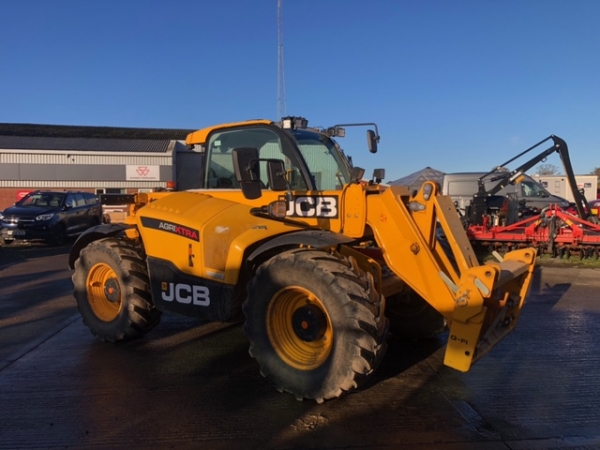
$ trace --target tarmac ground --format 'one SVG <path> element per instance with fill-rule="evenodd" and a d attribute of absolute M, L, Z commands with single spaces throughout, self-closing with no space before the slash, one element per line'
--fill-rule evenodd
<path fill-rule="evenodd" d="M 292 395 L 279 393 L 260 374 L 257 363 L 248 355 L 248 345 L 239 324 L 201 324 L 192 319 L 164 313 L 160 324 L 145 337 L 119 346 L 98 341 L 83 324 L 72 296 L 71 272 L 67 266 L 68 246 L 55 248 L 38 245 L 17 245 L 0 249 L 0 449 L 164 449 L 350 449 L 531 450 L 538 449 L 585 450 L 600 448 L 600 270 L 562 267 L 540 267 L 517 329 L 465 374 L 442 365 L 446 334 L 432 340 L 416 341 L 391 338 L 385 359 L 366 387 L 340 398 L 320 404 L 297 401 Z"/>

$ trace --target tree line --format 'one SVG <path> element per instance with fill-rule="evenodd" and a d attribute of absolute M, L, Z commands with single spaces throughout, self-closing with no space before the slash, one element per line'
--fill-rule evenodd
<path fill-rule="evenodd" d="M 559 168 L 554 164 L 550 164 L 544 163 L 546 164 L 540 164 L 536 167 L 536 171 L 535 173 L 541 176 L 562 175 Z M 600 167 L 596 167 L 588 174 L 598 176 L 599 182 L 598 184 L 600 188 Z"/>

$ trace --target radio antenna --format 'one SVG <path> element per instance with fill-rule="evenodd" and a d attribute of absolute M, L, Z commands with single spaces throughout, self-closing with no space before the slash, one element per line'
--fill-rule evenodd
<path fill-rule="evenodd" d="M 278 111 L 278 120 L 281 121 L 282 116 L 287 116 L 287 106 L 285 90 L 284 60 L 283 55 L 283 31 L 282 8 L 282 0 L 277 0 L 278 14 L 278 103 L 277 107 Z"/>

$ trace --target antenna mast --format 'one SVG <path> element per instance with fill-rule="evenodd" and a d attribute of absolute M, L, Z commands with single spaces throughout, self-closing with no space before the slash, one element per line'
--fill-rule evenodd
<path fill-rule="evenodd" d="M 287 108 L 285 92 L 284 62 L 283 55 L 283 32 L 282 9 L 282 0 L 277 0 L 278 14 L 278 107 L 278 120 L 281 120 L 282 114 L 287 116 Z"/>

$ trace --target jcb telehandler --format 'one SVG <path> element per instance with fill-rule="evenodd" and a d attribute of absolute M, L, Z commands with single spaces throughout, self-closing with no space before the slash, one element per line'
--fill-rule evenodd
<path fill-rule="evenodd" d="M 449 329 L 444 363 L 463 372 L 515 328 L 532 279 L 536 249 L 523 249 L 510 252 L 496 262 L 479 265 L 450 197 L 439 195 L 439 185 L 428 181 L 412 196 L 407 187 L 381 185 L 384 171 L 376 170 L 372 181 L 363 180 L 364 170 L 353 166 L 333 138 L 343 136 L 343 125 L 324 129 L 308 128 L 306 119 L 285 117 L 280 123 L 258 120 L 214 126 L 188 134 L 187 144 L 205 153 L 201 190 L 145 193 L 118 196 L 113 203 L 131 203 L 131 212 L 125 224 L 103 224 L 82 234 L 72 248 L 69 263 L 73 271 L 74 295 L 85 324 L 102 340 L 116 342 L 141 336 L 158 324 L 161 312 L 168 311 L 215 321 L 244 320 L 243 329 L 249 341 L 249 351 L 278 390 L 321 402 L 357 387 L 375 369 L 385 353 L 389 324 L 393 332 L 425 337 Z M 370 150 L 375 153 L 379 139 L 377 128 L 366 131 Z"/>

